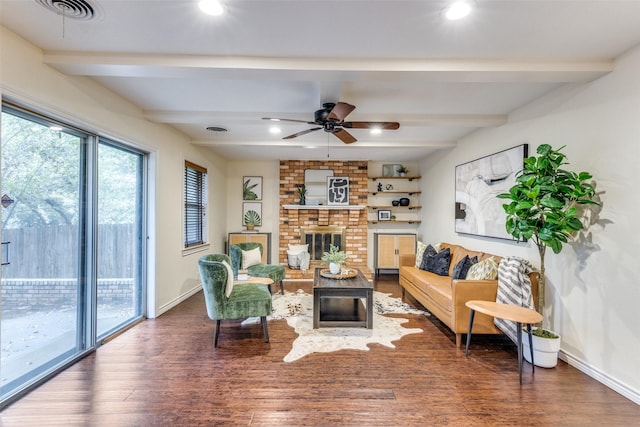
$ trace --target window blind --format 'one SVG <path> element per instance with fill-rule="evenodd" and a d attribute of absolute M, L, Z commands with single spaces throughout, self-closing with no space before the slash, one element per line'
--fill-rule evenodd
<path fill-rule="evenodd" d="M 206 231 L 206 224 L 205 220 L 206 210 L 206 185 L 207 169 L 193 163 L 185 161 L 184 190 L 184 225 L 185 223 L 184 236 L 185 240 L 184 245 L 187 247 L 205 243 Z"/>

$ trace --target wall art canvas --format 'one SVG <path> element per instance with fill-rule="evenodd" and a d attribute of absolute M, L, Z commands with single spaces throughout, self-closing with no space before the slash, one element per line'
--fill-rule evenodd
<path fill-rule="evenodd" d="M 243 176 L 243 200 L 262 200 L 262 176 Z"/>
<path fill-rule="evenodd" d="M 327 205 L 349 205 L 349 177 L 341 177 L 333 176 L 327 178 Z"/>
<path fill-rule="evenodd" d="M 243 204 L 242 225 L 245 226 L 249 223 L 253 224 L 255 226 L 262 226 L 262 202 L 244 202 Z"/>
<path fill-rule="evenodd" d="M 517 146 L 455 167 L 455 232 L 496 238 L 513 239 L 505 230 L 506 214 L 501 206 L 506 202 L 496 197 L 500 193 L 507 192 L 515 183 L 515 174 L 523 169 L 524 158 L 528 156 L 528 143 Z"/>

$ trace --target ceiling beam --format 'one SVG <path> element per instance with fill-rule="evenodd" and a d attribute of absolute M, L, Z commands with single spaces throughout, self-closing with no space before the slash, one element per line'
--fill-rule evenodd
<path fill-rule="evenodd" d="M 497 60 L 478 59 L 474 60 L 386 59 L 314 58 L 223 56 L 173 55 L 48 51 L 43 54 L 45 63 L 67 74 L 94 76 L 165 77 L 212 75 L 212 71 L 219 72 L 221 77 L 250 79 L 254 76 L 269 77 L 271 72 L 278 71 L 277 77 L 274 73 L 273 79 L 285 79 L 290 77 L 286 72 L 294 72 L 300 78 L 305 76 L 311 80 L 330 81 L 408 79 L 419 81 L 482 82 L 587 82 L 610 72 L 614 69 L 614 60 L 573 61 Z"/>

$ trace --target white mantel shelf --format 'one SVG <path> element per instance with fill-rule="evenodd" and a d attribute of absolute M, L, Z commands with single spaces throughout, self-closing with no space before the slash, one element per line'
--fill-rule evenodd
<path fill-rule="evenodd" d="M 307 205 L 290 204 L 286 205 L 282 205 L 284 209 L 299 210 L 361 210 L 366 209 L 366 205 Z"/>

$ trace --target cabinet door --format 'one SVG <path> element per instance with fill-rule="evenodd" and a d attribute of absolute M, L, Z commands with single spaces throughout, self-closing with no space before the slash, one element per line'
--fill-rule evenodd
<path fill-rule="evenodd" d="M 398 241 L 397 246 L 398 252 L 398 256 L 406 254 L 414 254 L 416 246 L 416 239 L 415 235 L 405 235 L 403 236 L 398 236 Z M 399 265 L 399 259 L 398 261 L 398 267 Z"/>
<path fill-rule="evenodd" d="M 396 240 L 396 236 L 392 235 L 377 235 L 377 262 L 376 269 L 391 268 L 397 268 Z"/>

